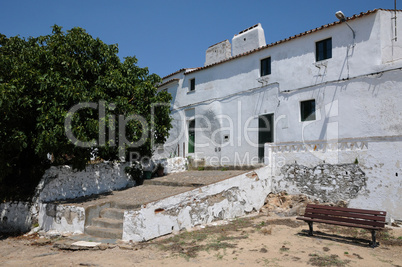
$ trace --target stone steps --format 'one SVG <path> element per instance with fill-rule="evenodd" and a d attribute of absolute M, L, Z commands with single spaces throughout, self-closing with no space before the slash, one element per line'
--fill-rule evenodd
<path fill-rule="evenodd" d="M 87 225 L 85 227 L 85 234 L 96 237 L 103 238 L 107 238 L 120 239 L 122 238 L 123 228 L 124 210 L 116 208 L 102 208 L 99 213 L 99 217 L 93 218 L 87 221 Z M 109 204 L 104 206 L 110 206 Z"/>
<path fill-rule="evenodd" d="M 96 237 L 104 238 L 121 239 L 122 239 L 123 231 L 122 229 L 107 228 L 103 227 L 91 226 L 86 226 L 85 229 L 85 234 Z"/>
<path fill-rule="evenodd" d="M 123 220 L 120 220 L 108 218 L 94 218 L 92 221 L 92 226 L 100 227 L 104 228 L 119 229 L 123 230 Z"/>
<path fill-rule="evenodd" d="M 127 200 L 123 202 L 108 202 L 90 206 L 86 208 L 86 224 L 84 233 L 89 236 L 94 238 L 122 239 L 124 215 L 125 210 L 139 210 L 144 203 L 133 203 Z M 152 183 L 140 186 L 138 189 L 142 188 L 142 193 L 160 189 L 160 186 L 173 187 L 188 187 L 188 189 L 195 188 L 195 186 L 191 187 L 187 184 L 165 183 L 167 184 Z M 160 196 L 165 197 L 165 194 L 157 194 Z M 149 199 L 154 200 L 154 196 Z"/>
<path fill-rule="evenodd" d="M 118 220 L 123 220 L 124 218 L 124 211 L 123 209 L 113 208 L 105 208 L 100 211 L 100 218 L 106 218 Z"/>
<path fill-rule="evenodd" d="M 229 177 L 233 175 L 228 172 L 219 171 L 212 174 L 209 178 L 205 176 L 206 172 L 184 173 L 179 173 L 175 175 L 170 175 L 153 179 L 145 180 L 143 185 L 120 191 L 113 192 L 110 196 L 103 197 L 86 205 L 85 210 L 85 228 L 84 232 L 89 238 L 94 240 L 99 238 L 122 239 L 124 214 L 125 210 L 136 210 L 140 209 L 142 205 L 203 186 L 222 179 L 218 177 Z"/>

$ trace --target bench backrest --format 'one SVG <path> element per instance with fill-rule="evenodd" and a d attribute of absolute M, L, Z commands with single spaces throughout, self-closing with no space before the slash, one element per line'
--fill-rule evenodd
<path fill-rule="evenodd" d="M 367 225 L 377 227 L 385 227 L 386 211 L 380 211 L 360 209 L 347 208 L 327 206 L 321 205 L 312 204 L 308 204 L 305 211 L 304 217 L 333 221 L 352 223 L 356 224 Z"/>

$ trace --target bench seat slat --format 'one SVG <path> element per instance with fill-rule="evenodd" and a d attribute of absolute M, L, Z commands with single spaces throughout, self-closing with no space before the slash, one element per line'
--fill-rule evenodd
<path fill-rule="evenodd" d="M 314 209 L 307 207 L 305 211 L 305 215 L 306 217 L 310 217 L 310 215 L 321 214 L 326 215 L 330 215 L 342 217 L 356 218 L 374 221 L 378 221 L 385 222 L 385 217 L 381 215 L 382 216 L 380 216 L 361 214 L 352 213 L 344 211 L 334 211 L 330 210 Z"/>
<path fill-rule="evenodd" d="M 340 207 L 328 206 L 312 204 L 308 204 L 307 207 L 312 208 L 332 210 L 339 211 L 344 211 L 349 212 L 366 214 L 377 215 L 386 216 L 386 211 L 382 211 L 370 210 L 362 209 L 346 208 Z"/>
<path fill-rule="evenodd" d="M 318 214 L 313 214 L 313 215 L 305 213 L 304 216 L 305 217 L 315 219 L 322 219 L 322 220 L 342 222 L 359 224 L 372 226 L 379 227 L 383 227 L 385 226 L 385 222 L 379 222 L 370 220 L 366 220 L 351 218 L 341 217 L 328 215 Z"/>
<path fill-rule="evenodd" d="M 380 230 L 384 228 L 380 227 L 377 227 L 365 225 L 351 223 L 341 222 L 330 221 L 326 220 L 318 219 L 313 219 L 305 217 L 297 217 L 296 219 L 305 221 L 310 222 L 315 222 L 329 224 L 342 226 L 346 226 L 350 227 L 366 229 L 371 230 Z"/>

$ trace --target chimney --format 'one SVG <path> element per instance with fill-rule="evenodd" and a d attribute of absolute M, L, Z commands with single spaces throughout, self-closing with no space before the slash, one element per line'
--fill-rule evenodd
<path fill-rule="evenodd" d="M 226 59 L 230 58 L 231 54 L 231 46 L 230 41 L 226 40 L 209 47 L 206 52 L 206 58 L 204 66 L 210 65 Z"/>
<path fill-rule="evenodd" d="M 232 55 L 234 56 L 253 50 L 266 45 L 264 31 L 260 23 L 259 23 L 255 25 L 238 33 L 238 34 L 233 37 L 232 42 Z"/>

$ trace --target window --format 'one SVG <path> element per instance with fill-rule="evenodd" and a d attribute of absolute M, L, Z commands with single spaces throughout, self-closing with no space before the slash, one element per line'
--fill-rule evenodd
<path fill-rule="evenodd" d="M 191 79 L 190 80 L 190 91 L 194 91 L 195 89 L 195 78 Z"/>
<path fill-rule="evenodd" d="M 260 72 L 261 76 L 263 76 L 271 74 L 271 58 L 269 57 L 261 60 L 261 65 Z"/>
<path fill-rule="evenodd" d="M 316 61 L 319 61 L 327 59 L 332 58 L 332 38 L 330 38 L 317 42 L 316 43 Z"/>
<path fill-rule="evenodd" d="M 300 102 L 300 107 L 301 121 L 311 121 L 316 119 L 315 110 L 315 100 L 313 99 L 314 100 L 309 100 Z"/>

